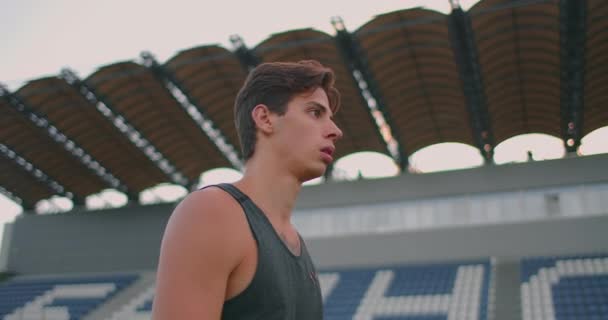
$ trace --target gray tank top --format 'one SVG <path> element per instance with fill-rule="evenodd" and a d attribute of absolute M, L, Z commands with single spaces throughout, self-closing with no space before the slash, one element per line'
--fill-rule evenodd
<path fill-rule="evenodd" d="M 224 302 L 222 313 L 222 320 L 251 320 L 255 319 L 274 320 L 318 320 L 323 318 L 323 307 L 319 281 L 314 267 L 304 242 L 300 236 L 301 252 L 299 256 L 294 255 L 287 247 L 275 230 L 266 216 L 253 202 L 250 198 L 234 186 L 230 184 L 215 185 L 233 196 L 242 207 L 258 248 L 258 259 L 255 274 L 249 286 L 240 294 Z"/>

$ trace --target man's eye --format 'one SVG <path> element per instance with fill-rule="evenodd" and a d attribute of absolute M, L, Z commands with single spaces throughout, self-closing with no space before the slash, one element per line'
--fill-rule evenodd
<path fill-rule="evenodd" d="M 321 113 L 321 111 L 319 110 L 311 110 L 311 114 L 312 112 L 313 116 L 318 117 L 320 117 Z"/>

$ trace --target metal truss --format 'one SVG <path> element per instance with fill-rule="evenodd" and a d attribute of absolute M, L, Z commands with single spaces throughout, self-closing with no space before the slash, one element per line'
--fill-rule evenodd
<path fill-rule="evenodd" d="M 459 68 L 459 72 L 462 83 L 462 87 L 470 117 L 469 118 L 475 143 L 486 163 L 486 164 L 493 163 L 493 157 L 495 142 L 487 107 L 477 50 L 473 34 L 470 18 L 463 10 L 458 7 L 453 9 L 451 13 L 448 17 L 449 25 L 449 34 L 456 64 Z"/>

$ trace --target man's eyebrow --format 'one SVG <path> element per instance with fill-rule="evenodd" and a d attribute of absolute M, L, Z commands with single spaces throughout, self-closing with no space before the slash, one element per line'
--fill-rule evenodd
<path fill-rule="evenodd" d="M 314 106 L 319 108 L 323 110 L 322 111 L 323 113 L 327 113 L 329 110 L 330 109 L 326 106 L 318 102 L 314 101 L 310 101 L 310 102 L 305 103 L 310 106 Z"/>

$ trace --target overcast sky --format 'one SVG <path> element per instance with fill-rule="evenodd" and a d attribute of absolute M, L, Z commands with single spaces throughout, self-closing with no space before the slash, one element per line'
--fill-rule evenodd
<path fill-rule="evenodd" d="M 333 34 L 333 29 L 330 22 L 331 16 L 341 16 L 349 30 L 355 30 L 376 15 L 400 9 L 421 6 L 447 13 L 450 9 L 449 0 L 420 1 L 416 0 L 332 1 L 315 0 L 303 1 L 267 0 L 245 1 L 226 0 L 204 1 L 174 0 L 170 1 L 116 0 L 95 1 L 83 0 L 56 0 L 52 1 L 16 0 L 5 0 L 0 13 L 0 32 L 2 43 L 2 58 L 0 62 L 0 81 L 15 89 L 22 85 L 23 81 L 58 73 L 62 67 L 69 67 L 77 71 L 81 77 L 85 77 L 94 71 L 97 67 L 119 61 L 137 58 L 140 52 L 146 50 L 151 51 L 162 62 L 183 49 L 206 44 L 220 44 L 230 49 L 229 36 L 235 34 L 240 35 L 248 46 L 253 47 L 274 33 L 300 28 L 310 27 Z M 460 1 L 465 10 L 477 1 Z"/>

